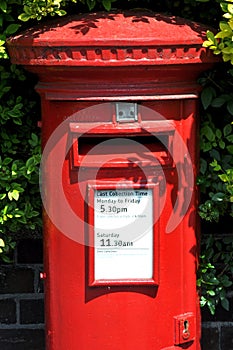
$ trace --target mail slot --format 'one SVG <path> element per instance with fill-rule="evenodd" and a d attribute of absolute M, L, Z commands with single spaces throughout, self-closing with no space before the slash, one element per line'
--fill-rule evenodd
<path fill-rule="evenodd" d="M 84 164 L 91 167 L 103 164 L 105 158 L 111 159 L 111 165 L 119 166 L 119 164 L 127 166 L 129 162 L 133 162 L 142 166 L 148 164 L 153 165 L 158 164 L 158 160 L 163 165 L 172 165 L 172 158 L 170 154 L 172 145 L 172 136 L 174 135 L 175 125 L 172 121 L 162 120 L 158 121 L 135 123 L 119 125 L 111 123 L 107 124 L 92 124 L 80 125 L 80 123 L 70 123 L 70 131 L 73 137 L 72 148 L 72 163 L 74 167 L 81 165 L 88 152 L 88 155 Z M 140 149 L 142 144 L 145 146 L 144 150 Z M 115 104 L 117 109 L 118 103 Z"/>
<path fill-rule="evenodd" d="M 42 178 L 42 196 L 44 208 L 44 267 L 46 330 L 46 350 L 53 350 L 143 350 L 200 349 L 200 329 L 199 304 L 196 288 L 196 273 L 198 262 L 198 245 L 199 237 L 197 211 L 198 197 L 195 182 L 198 165 L 198 99 L 200 88 L 196 82 L 200 73 L 213 66 L 215 58 L 201 46 L 207 30 L 199 24 L 173 17 L 138 11 L 123 13 L 119 12 L 78 15 L 33 28 L 9 40 L 8 47 L 13 63 L 20 64 L 39 78 L 36 88 L 41 97 L 43 154 L 41 166 Z"/>

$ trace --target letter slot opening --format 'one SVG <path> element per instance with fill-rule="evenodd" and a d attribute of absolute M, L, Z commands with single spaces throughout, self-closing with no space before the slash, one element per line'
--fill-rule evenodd
<path fill-rule="evenodd" d="M 168 130 L 159 129 L 159 133 L 150 129 L 149 131 L 142 129 L 141 125 L 137 125 L 136 128 L 123 129 L 115 127 L 114 129 L 110 127 L 109 130 L 105 125 L 100 129 L 99 127 L 81 132 L 80 128 L 77 128 L 79 132 L 74 132 L 74 125 L 71 129 L 73 140 L 71 154 L 71 162 L 72 168 L 84 166 L 87 167 L 125 167 L 132 166 L 132 163 L 139 166 L 172 166 L 172 159 L 171 155 L 173 134 L 174 132 L 173 127 Z"/>

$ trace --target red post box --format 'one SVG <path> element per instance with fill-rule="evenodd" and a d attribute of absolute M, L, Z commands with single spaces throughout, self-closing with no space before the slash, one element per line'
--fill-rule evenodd
<path fill-rule="evenodd" d="M 199 24 L 172 17 L 166 17 L 150 13 L 133 12 L 129 13 L 103 13 L 75 16 L 33 28 L 11 39 L 8 44 L 12 61 L 37 74 L 39 78 L 37 88 L 42 100 L 43 175 L 44 231 L 46 322 L 47 350 L 121 350 L 143 350 L 200 349 L 200 323 L 198 299 L 196 289 L 196 277 L 198 245 L 197 194 L 195 188 L 198 148 L 196 141 L 198 129 L 197 101 L 199 89 L 196 81 L 199 74 L 213 65 L 214 59 L 202 46 L 206 29 Z"/>

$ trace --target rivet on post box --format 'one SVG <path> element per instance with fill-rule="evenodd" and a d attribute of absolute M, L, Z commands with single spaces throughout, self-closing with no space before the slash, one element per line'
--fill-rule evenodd
<path fill-rule="evenodd" d="M 54 21 L 28 30 L 8 40 L 8 47 L 12 62 L 21 65 L 38 76 L 37 90 L 41 97 L 42 115 L 42 197 L 44 208 L 44 269 L 46 329 L 46 350 L 122 350 L 150 350 L 173 349 L 184 347 L 190 350 L 200 350 L 200 322 L 196 281 L 198 245 L 197 192 L 195 186 L 198 162 L 198 153 L 196 139 L 198 132 L 198 99 L 200 88 L 196 82 L 200 73 L 212 67 L 216 59 L 202 47 L 206 29 L 201 25 L 178 18 L 138 11 L 123 13 L 102 13 L 79 15 Z M 80 28 L 89 23 L 94 23 L 84 35 Z"/>

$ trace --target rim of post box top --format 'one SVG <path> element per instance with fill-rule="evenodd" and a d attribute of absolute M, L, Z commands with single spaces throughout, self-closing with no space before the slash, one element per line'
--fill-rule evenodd
<path fill-rule="evenodd" d="M 167 16 L 149 11 L 127 11 L 123 12 L 117 11 L 115 12 L 101 12 L 69 16 L 33 27 L 8 40 L 8 48 L 12 63 L 28 66 L 58 66 L 62 67 L 67 66 L 72 67 L 79 66 L 83 67 L 131 66 L 174 65 L 181 64 L 212 63 L 219 60 L 208 50 L 201 46 L 205 38 L 207 27 L 198 23 L 172 16 Z"/>

